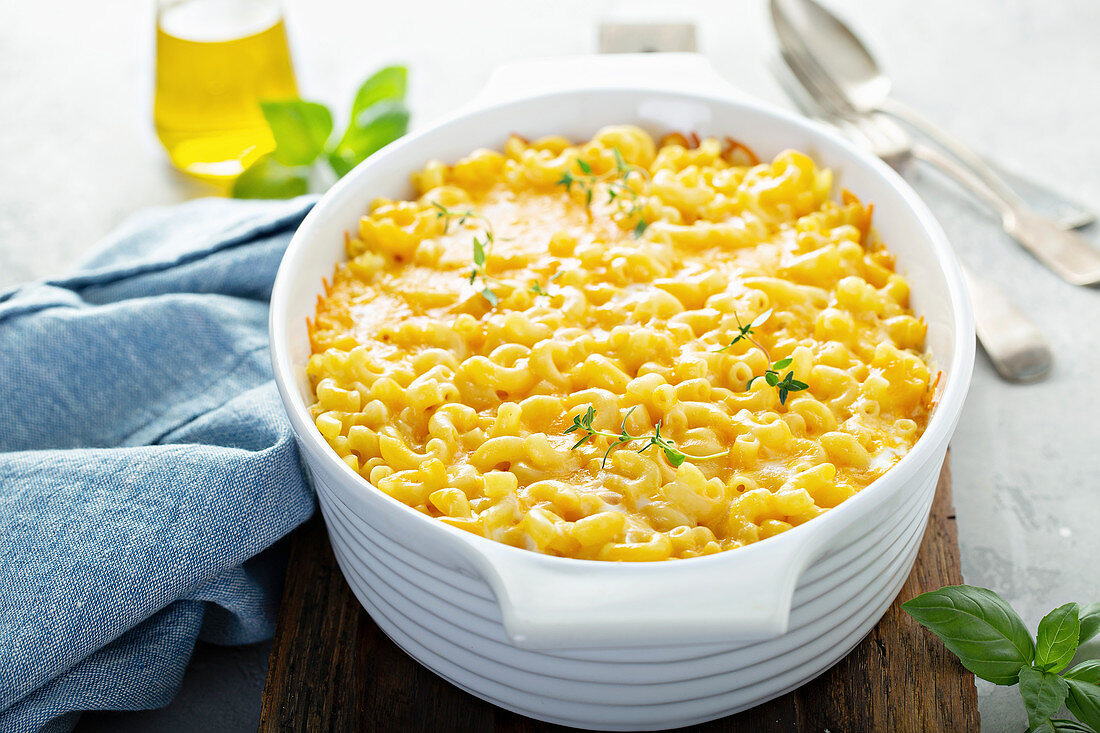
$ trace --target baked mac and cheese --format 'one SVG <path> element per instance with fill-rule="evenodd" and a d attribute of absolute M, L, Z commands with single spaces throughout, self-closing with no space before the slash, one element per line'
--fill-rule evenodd
<path fill-rule="evenodd" d="M 412 178 L 418 198 L 411 201 L 377 200 L 346 240 L 347 261 L 337 266 L 309 328 L 313 354 L 307 367 L 317 396 L 312 411 L 318 429 L 338 455 L 377 489 L 444 523 L 511 545 L 565 557 L 606 560 L 687 558 L 731 549 L 781 533 L 834 507 L 881 476 L 911 448 L 927 424 L 931 373 L 922 356 L 926 325 L 908 309 L 908 286 L 871 225 L 872 209 L 845 192 L 842 202 L 831 201 L 832 175 L 801 152 L 787 151 L 764 163 L 733 141 L 672 136 L 658 143 L 636 126 L 614 126 L 577 145 L 557 136 L 530 142 L 514 135 L 502 151 L 478 150 L 452 165 L 432 161 Z"/>

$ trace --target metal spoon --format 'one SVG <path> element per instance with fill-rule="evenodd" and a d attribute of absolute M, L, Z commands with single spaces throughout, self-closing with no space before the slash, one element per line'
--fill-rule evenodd
<path fill-rule="evenodd" d="M 1052 349 L 1039 327 L 1012 303 L 1001 289 L 981 276 L 972 272 L 960 261 L 970 294 L 978 339 L 998 373 L 1006 380 L 1016 382 L 1031 382 L 1042 378 L 1051 370 L 1053 363 Z M 840 114 L 816 85 L 816 78 L 783 53 L 787 66 L 773 65 L 772 72 L 795 104 L 804 114 L 833 127 L 850 139 L 904 174 L 912 159 L 935 160 L 955 170 L 956 176 L 964 178 L 972 176 L 967 169 L 938 150 L 914 140 L 900 125 L 882 114 L 847 116 Z"/>
<path fill-rule="evenodd" d="M 847 112 L 854 114 L 886 113 L 904 121 L 959 159 L 986 185 L 981 198 L 998 212 L 1005 231 L 1062 278 L 1076 285 L 1100 284 L 1100 253 L 1078 234 L 1062 229 L 1058 222 L 1035 212 L 978 155 L 912 108 L 890 97 L 891 82 L 862 42 L 840 19 L 813 0 L 770 0 L 771 14 L 782 50 L 801 65 L 814 67 L 823 88 L 850 108 Z"/>

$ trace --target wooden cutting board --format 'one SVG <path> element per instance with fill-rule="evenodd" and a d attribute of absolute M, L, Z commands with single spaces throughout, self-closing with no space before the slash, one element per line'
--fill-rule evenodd
<path fill-rule="evenodd" d="M 293 535 L 285 586 L 262 703 L 260 731 L 457 731 L 507 733 L 543 733 L 575 730 L 532 720 L 493 706 L 454 687 L 409 658 L 382 633 L 359 604 L 338 569 L 319 515 Z M 949 470 L 945 464 L 923 541 L 913 570 L 894 604 L 873 631 L 841 662 L 805 686 L 756 708 L 723 719 L 685 729 L 695 733 L 787 731 L 821 731 L 861 733 L 865 731 L 978 731 L 979 723 L 974 679 L 939 642 L 902 611 L 899 603 L 923 592 L 962 582 Z"/>

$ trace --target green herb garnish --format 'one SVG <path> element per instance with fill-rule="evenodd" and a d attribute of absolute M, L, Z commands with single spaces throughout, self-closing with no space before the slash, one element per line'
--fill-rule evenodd
<path fill-rule="evenodd" d="M 572 191 L 574 186 L 578 187 L 584 194 L 586 210 L 590 212 L 596 188 L 600 183 L 606 183 L 609 204 L 618 202 L 621 210 L 628 219 L 637 219 L 632 229 L 635 238 L 642 237 L 649 225 L 644 218 L 644 202 L 636 191 L 628 184 L 627 180 L 631 174 L 636 174 L 648 181 L 648 173 L 641 167 L 628 164 L 618 149 L 613 147 L 612 151 L 616 162 L 615 168 L 601 176 L 594 175 L 589 163 L 577 157 L 576 163 L 581 172 L 579 175 L 568 170 L 564 171 L 557 184 L 565 186 L 567 191 Z"/>
<path fill-rule="evenodd" d="M 275 151 L 259 158 L 234 181 L 232 195 L 237 198 L 288 198 L 306 193 L 309 189 L 311 174 L 319 159 L 324 158 L 338 177 L 342 177 L 359 163 L 381 148 L 405 134 L 409 121 L 409 113 L 404 103 L 407 84 L 407 70 L 401 66 L 390 66 L 379 70 L 362 84 L 355 97 L 348 126 L 338 139 L 332 141 L 333 115 L 325 105 L 300 99 L 260 101 L 260 107 L 275 140 Z"/>
<path fill-rule="evenodd" d="M 1054 733 L 1058 731 L 1085 733 L 1100 731 L 1100 660 L 1087 660 L 1065 671 L 1080 645 L 1092 638 L 1100 628 L 1100 602 L 1081 608 L 1075 603 L 1069 603 L 1053 610 L 1040 621 L 1035 641 L 1019 616 L 995 591 L 959 584 L 922 594 L 902 604 L 902 608 L 918 622 L 936 634 L 967 669 L 980 678 L 998 685 L 1018 685 L 1028 717 L 1030 733 Z M 1065 704 L 1080 722 L 1052 717 Z"/>
<path fill-rule="evenodd" d="M 793 360 L 790 356 L 777 361 L 762 375 L 758 375 L 751 378 L 746 385 L 746 390 L 750 389 L 754 381 L 762 378 L 771 386 L 777 388 L 781 404 L 784 404 L 789 392 L 808 389 L 808 384 L 795 379 L 793 370 L 788 372 L 785 377 L 780 377 L 781 371 L 789 366 Z"/>
<path fill-rule="evenodd" d="M 604 436 L 613 440 L 605 452 L 600 466 L 604 468 L 612 450 L 621 445 L 640 440 L 648 441 L 636 452 L 641 453 L 655 446 L 660 448 L 671 465 L 678 467 L 688 459 L 699 461 L 714 459 L 727 455 L 728 451 L 700 456 L 685 453 L 677 448 L 674 443 L 661 435 L 661 421 L 657 422 L 652 435 L 633 436 L 627 431 L 625 423 L 637 406 L 631 407 L 624 416 L 620 428 L 620 433 L 616 434 L 598 430 L 592 426 L 597 412 L 591 404 L 583 416 L 574 416 L 572 425 L 564 431 L 564 435 L 583 430 L 585 434 L 570 448 L 575 449 L 596 436 Z"/>
<path fill-rule="evenodd" d="M 452 222 L 462 226 L 472 219 L 480 220 L 483 229 L 482 234 L 473 236 L 472 267 L 467 281 L 473 286 L 480 278 L 482 287 L 479 294 L 494 308 L 499 304 L 499 296 L 491 287 L 498 282 L 486 273 L 486 263 L 495 240 L 492 224 L 486 217 L 470 209 L 458 210 L 450 209 L 434 201 L 430 203 L 437 212 L 437 219 L 443 219 L 444 233 L 449 231 Z"/>
<path fill-rule="evenodd" d="M 788 368 L 793 360 L 791 356 L 774 362 L 762 375 L 754 376 L 748 380 L 745 389 L 748 390 L 757 379 L 764 379 L 768 385 L 777 388 L 781 405 L 785 405 L 789 392 L 800 391 L 808 389 L 808 384 L 794 378 L 793 370 L 788 372 L 785 376 L 781 376 L 782 370 Z M 717 349 L 718 352 L 724 351 L 743 340 L 747 340 L 762 351 L 770 363 L 771 357 L 766 347 L 753 337 L 754 332 L 772 315 L 772 308 L 757 315 L 748 325 L 742 325 L 735 312 L 734 316 L 737 321 L 738 333 L 728 344 Z"/>
<path fill-rule="evenodd" d="M 720 352 L 730 348 L 736 344 L 743 340 L 749 341 L 766 353 L 766 349 L 752 338 L 752 335 L 756 329 L 765 323 L 772 314 L 772 309 L 769 309 L 757 315 L 748 325 L 742 325 L 736 314 L 734 314 L 738 324 L 738 334 L 727 344 L 715 350 Z"/>
<path fill-rule="evenodd" d="M 538 296 L 544 296 L 549 297 L 550 293 L 537 280 L 529 288 L 530 292 Z M 549 277 L 547 279 L 546 283 L 547 287 L 554 282 L 564 274 L 564 270 L 559 270 Z"/>

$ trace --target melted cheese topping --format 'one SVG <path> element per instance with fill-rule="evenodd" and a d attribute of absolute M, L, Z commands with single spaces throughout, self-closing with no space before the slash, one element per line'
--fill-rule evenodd
<path fill-rule="evenodd" d="M 414 177 L 417 201 L 377 201 L 347 244 L 348 261 L 339 265 L 310 325 L 315 423 L 334 450 L 375 488 L 447 524 L 519 547 L 567 557 L 609 560 L 658 560 L 710 554 L 764 539 L 818 516 L 876 480 L 911 448 L 927 424 L 930 372 L 921 355 L 926 327 L 908 310 L 908 288 L 871 226 L 871 209 L 846 193 L 841 204 L 830 200 L 831 173 L 791 150 L 764 164 L 734 141 L 667 139 L 659 146 L 638 127 L 607 127 L 584 145 L 553 137 L 531 143 L 513 136 L 503 152 L 480 150 L 451 166 L 433 161 Z"/>

